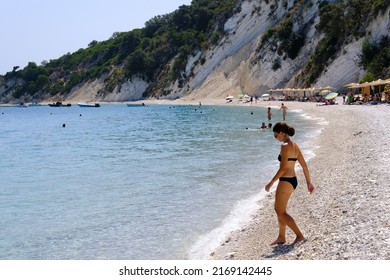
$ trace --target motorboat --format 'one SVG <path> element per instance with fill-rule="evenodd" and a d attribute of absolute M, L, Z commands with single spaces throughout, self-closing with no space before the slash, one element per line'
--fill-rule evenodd
<path fill-rule="evenodd" d="M 94 104 L 90 103 L 77 103 L 78 106 L 83 107 L 100 107 L 100 104 L 98 103 L 92 103 Z"/>
<path fill-rule="evenodd" d="M 146 106 L 145 103 L 140 103 L 142 104 L 136 103 L 127 103 L 127 107 L 142 107 Z"/>
<path fill-rule="evenodd" d="M 51 107 L 71 107 L 71 104 L 70 103 L 66 104 L 64 104 L 61 102 L 55 102 L 57 103 L 47 104 Z"/>

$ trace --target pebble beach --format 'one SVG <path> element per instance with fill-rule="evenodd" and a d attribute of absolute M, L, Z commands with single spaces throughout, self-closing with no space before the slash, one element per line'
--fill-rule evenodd
<path fill-rule="evenodd" d="M 309 117 L 323 119 L 327 124 L 319 136 L 312 140 L 312 144 L 319 148 L 315 149 L 316 156 L 307 161 L 313 183 L 316 188 L 313 194 L 309 194 L 301 169 L 297 167 L 298 187 L 290 199 L 287 211 L 296 221 L 307 241 L 296 245 L 291 244 L 296 238 L 291 230 L 287 229 L 287 244 L 270 246 L 270 243 L 276 239 L 278 232 L 277 218 L 273 208 L 276 185 L 263 201 L 259 202 L 259 210 L 250 223 L 233 233 L 215 250 L 210 254 L 209 259 L 220 260 L 256 260 L 260 259 L 279 260 L 390 260 L 390 182 L 390 158 L 388 120 L 390 116 L 390 106 L 385 104 L 375 105 L 343 105 L 340 98 L 338 105 L 322 106 L 308 102 L 285 102 L 289 110 L 303 110 Z M 280 107 L 281 101 L 262 101 L 251 106 L 267 106 Z M 269 174 L 270 179 L 275 175 Z"/>

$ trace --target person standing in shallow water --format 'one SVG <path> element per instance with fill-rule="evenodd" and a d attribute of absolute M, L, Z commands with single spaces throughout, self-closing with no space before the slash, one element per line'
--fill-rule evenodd
<path fill-rule="evenodd" d="M 271 121 L 272 117 L 271 107 L 268 107 L 267 116 L 269 121 Z"/>
<path fill-rule="evenodd" d="M 295 133 L 295 129 L 284 122 L 278 122 L 273 126 L 274 137 L 284 144 L 281 145 L 281 151 L 278 158 L 280 162 L 280 168 L 270 182 L 266 185 L 265 190 L 269 192 L 274 183 L 279 180 L 276 191 L 274 208 L 277 215 L 279 226 L 279 234 L 277 238 L 271 245 L 283 244 L 286 243 L 286 226 L 292 229 L 296 236 L 296 238 L 293 244 L 306 240 L 295 221 L 286 211 L 288 202 L 291 195 L 297 187 L 297 180 L 295 170 L 295 164 L 297 160 L 302 167 L 302 168 L 306 181 L 309 193 L 314 192 L 314 187 L 311 181 L 309 170 L 305 160 L 297 144 L 290 139 Z"/>
<path fill-rule="evenodd" d="M 287 106 L 283 105 L 285 104 L 283 103 L 282 102 L 280 110 L 282 110 L 283 117 L 283 121 L 285 121 L 286 118 L 287 108 L 288 110 Z"/>

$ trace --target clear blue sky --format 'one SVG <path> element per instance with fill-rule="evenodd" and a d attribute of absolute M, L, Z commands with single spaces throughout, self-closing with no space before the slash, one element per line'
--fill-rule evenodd
<path fill-rule="evenodd" d="M 163 15 L 175 11 L 180 5 L 190 5 L 192 0 L 71 0 L 0 0 L 0 76 L 12 70 L 14 65 L 23 68 L 30 62 L 34 62 L 38 65 L 45 60 L 55 59 L 69 52 L 71 53 L 81 48 L 86 48 L 92 40 L 102 41 L 109 39 L 114 32 L 122 32 L 144 27 L 144 23 L 156 15 Z"/>

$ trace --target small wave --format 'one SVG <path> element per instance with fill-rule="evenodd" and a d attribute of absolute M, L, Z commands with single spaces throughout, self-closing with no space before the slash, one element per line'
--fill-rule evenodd
<path fill-rule="evenodd" d="M 201 236 L 196 242 L 190 249 L 188 253 L 188 258 L 193 260 L 200 259 L 208 259 L 211 253 L 222 244 L 227 237 L 233 232 L 240 229 L 251 220 L 256 211 L 262 207 L 258 203 L 265 197 L 266 193 L 263 190 L 254 196 L 237 202 L 234 208 L 228 217 L 224 219 L 221 225 L 210 232 Z"/>
<path fill-rule="evenodd" d="M 325 118 L 317 117 L 315 117 L 306 112 L 302 109 L 294 109 L 290 111 L 298 114 L 304 118 L 307 119 L 316 121 L 319 124 L 324 125 L 328 124 L 328 123 Z"/>
<path fill-rule="evenodd" d="M 300 113 L 304 110 L 301 109 L 292 109 L 291 112 Z"/>
<path fill-rule="evenodd" d="M 312 159 L 316 156 L 316 153 L 313 151 L 315 150 L 320 147 L 318 146 L 314 147 L 313 146 L 312 150 L 307 150 L 305 153 L 305 159 L 306 161 L 310 161 Z"/>

